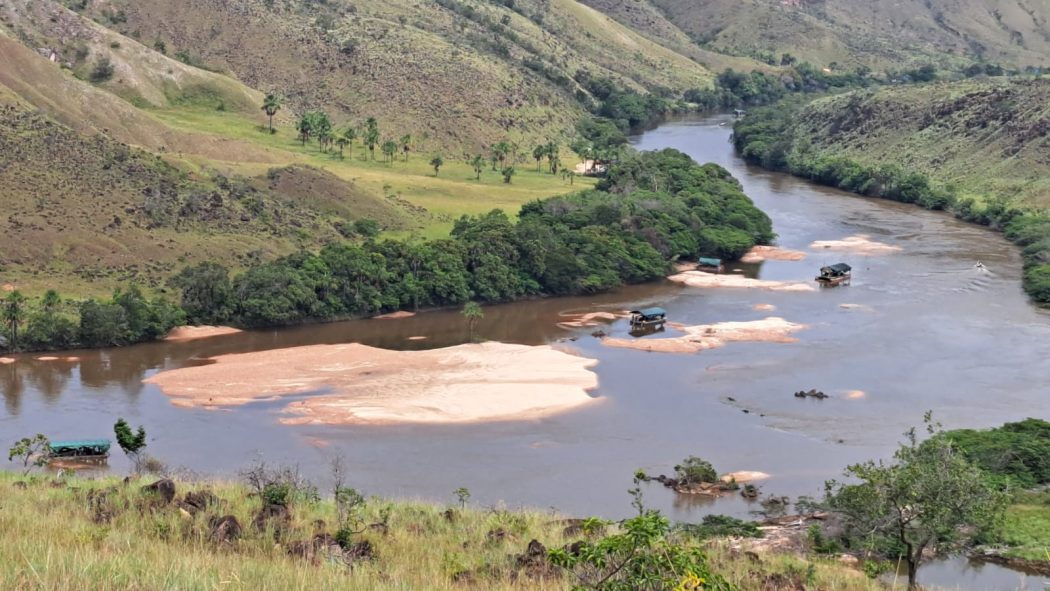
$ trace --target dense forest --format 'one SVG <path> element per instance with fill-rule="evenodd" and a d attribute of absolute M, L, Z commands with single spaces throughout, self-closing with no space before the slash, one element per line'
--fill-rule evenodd
<path fill-rule="evenodd" d="M 56 293 L 32 302 L 14 291 L 4 304 L 7 343 L 9 349 L 37 349 L 116 345 L 155 339 L 180 323 L 227 323 L 244 327 L 261 327 L 374 315 L 395 310 L 453 306 L 471 302 L 504 302 L 527 297 L 591 293 L 665 277 L 673 260 L 708 255 L 736 259 L 754 245 L 768 243 L 774 238 L 770 219 L 754 205 L 727 171 L 714 164 L 699 165 L 678 151 L 669 149 L 657 152 L 630 153 L 614 165 L 595 189 L 522 206 L 517 222 L 500 210 L 458 219 L 447 239 L 424 241 L 381 239 L 364 236 L 252 266 L 236 274 L 215 261 L 184 268 L 169 283 L 180 297 L 178 306 L 161 298 L 147 299 L 135 286 L 117 293 L 108 301 L 62 302 Z"/>
<path fill-rule="evenodd" d="M 1050 217 L 1046 213 L 1020 209 L 1011 205 L 1001 198 L 992 197 L 982 204 L 971 198 L 960 198 L 950 188 L 934 183 L 925 175 L 894 164 L 870 165 L 842 156 L 820 151 L 804 138 L 795 137 L 792 124 L 799 109 L 804 105 L 803 101 L 789 99 L 775 105 L 752 110 L 735 125 L 733 139 L 736 150 L 748 161 L 772 170 L 785 171 L 821 184 L 869 196 L 916 204 L 929 209 L 949 211 L 961 219 L 998 229 L 1010 240 L 1021 247 L 1025 265 L 1024 288 L 1032 299 L 1043 304 L 1050 303 Z"/>

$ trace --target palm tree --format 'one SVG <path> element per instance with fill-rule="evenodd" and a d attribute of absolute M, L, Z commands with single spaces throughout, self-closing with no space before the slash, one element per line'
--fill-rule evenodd
<path fill-rule="evenodd" d="M 261 109 L 267 114 L 269 121 L 269 131 L 272 135 L 274 131 L 272 120 L 274 116 L 281 108 L 283 101 L 281 97 L 272 93 L 270 93 L 265 96 Z"/>
<path fill-rule="evenodd" d="M 444 164 L 443 158 L 439 155 L 435 155 L 430 161 L 430 165 L 434 168 L 435 172 L 435 176 L 437 176 L 439 172 L 440 167 Z"/>
<path fill-rule="evenodd" d="M 515 174 L 515 170 L 513 166 L 509 166 L 511 167 L 506 167 L 502 169 L 502 174 L 504 183 L 509 184 L 511 183 L 511 177 Z"/>
<path fill-rule="evenodd" d="M 349 154 L 352 160 L 353 142 L 357 139 L 358 133 L 354 127 L 350 126 L 345 129 L 341 134 L 341 138 L 346 142 L 350 149 Z"/>
<path fill-rule="evenodd" d="M 556 174 L 561 163 L 559 155 L 560 153 L 560 147 L 557 143 L 549 142 L 545 148 L 545 154 L 548 159 L 551 174 Z"/>
<path fill-rule="evenodd" d="M 476 327 L 478 323 L 484 316 L 482 308 L 477 302 L 467 302 L 462 310 L 462 314 L 467 321 L 469 330 L 470 340 L 474 342 Z"/>
<path fill-rule="evenodd" d="M 505 167 L 506 160 L 512 149 L 510 144 L 506 141 L 500 141 L 493 146 L 492 150 L 494 155 L 498 161 L 501 169 Z"/>
<path fill-rule="evenodd" d="M 542 144 L 536 146 L 533 151 L 532 155 L 536 162 L 537 171 L 540 171 L 540 164 L 542 159 L 546 156 L 547 152 L 547 145 Z"/>
<path fill-rule="evenodd" d="M 9 293 L 4 301 L 3 310 L 3 318 L 7 325 L 10 332 L 11 341 L 9 348 L 13 350 L 17 348 L 18 340 L 18 330 L 24 319 L 25 314 L 26 298 L 20 291 L 16 290 Z"/>
<path fill-rule="evenodd" d="M 476 180 L 480 180 L 480 175 L 484 168 L 485 164 L 485 158 L 479 154 L 474 156 L 470 163 L 474 170 L 476 174 Z"/>
<path fill-rule="evenodd" d="M 409 153 L 411 148 L 412 138 L 410 134 L 406 134 L 400 138 L 399 144 L 404 155 L 405 162 L 408 162 Z"/>
<path fill-rule="evenodd" d="M 386 156 L 388 163 L 392 163 L 394 156 L 398 148 L 398 144 L 392 140 L 388 140 L 382 143 L 381 149 L 384 155 Z"/>
<path fill-rule="evenodd" d="M 297 131 L 299 132 L 299 136 L 303 146 L 304 146 L 311 136 L 312 132 L 313 117 L 311 112 L 307 112 L 300 116 L 300 118 L 297 124 Z"/>
<path fill-rule="evenodd" d="M 369 150 L 372 160 L 374 160 L 374 152 L 377 145 L 379 144 L 380 136 L 377 120 L 373 117 L 369 117 L 366 121 L 366 128 L 363 139 Z"/>
<path fill-rule="evenodd" d="M 339 155 L 340 159 L 343 159 L 344 148 L 349 144 L 349 140 L 342 134 L 337 134 L 335 137 L 335 143 L 339 149 Z"/>
<path fill-rule="evenodd" d="M 329 116 L 323 111 L 313 112 L 311 125 L 312 131 L 317 137 L 320 151 L 324 152 L 328 144 L 331 140 L 333 127 Z"/>

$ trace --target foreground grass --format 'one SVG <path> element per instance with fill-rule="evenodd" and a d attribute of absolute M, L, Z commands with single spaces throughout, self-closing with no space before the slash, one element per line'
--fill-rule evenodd
<path fill-rule="evenodd" d="M 312 560 L 291 555 L 288 549 L 321 533 L 335 534 L 337 517 L 334 503 L 326 501 L 296 503 L 287 526 L 258 529 L 251 524 L 262 503 L 241 485 L 224 483 L 178 483 L 177 499 L 190 490 L 210 490 L 221 500 L 211 508 L 192 517 L 176 506 L 154 503 L 139 488 L 149 480 L 97 479 L 37 477 L 22 485 L 23 479 L 9 473 L 0 473 L 0 588 L 7 590 L 45 589 L 49 591 L 203 589 L 353 589 L 357 590 L 474 589 L 568 590 L 574 580 L 554 569 L 542 576 L 519 567 L 516 560 L 533 538 L 554 549 L 579 538 L 565 535 L 563 517 L 545 511 L 451 508 L 419 502 L 369 499 L 363 513 L 364 525 L 352 540 L 371 543 L 374 558 L 347 561 L 325 557 Z M 728 542 L 717 541 L 708 548 L 713 568 L 743 589 L 796 588 L 767 586 L 804 584 L 806 589 L 857 591 L 881 588 L 878 584 L 834 562 L 814 561 L 791 556 L 764 556 L 756 562 L 728 549 Z M 239 540 L 224 543 L 211 539 L 210 519 L 232 514 L 244 528 Z M 111 488 L 108 506 L 112 515 L 100 517 L 89 500 L 91 492 Z"/>

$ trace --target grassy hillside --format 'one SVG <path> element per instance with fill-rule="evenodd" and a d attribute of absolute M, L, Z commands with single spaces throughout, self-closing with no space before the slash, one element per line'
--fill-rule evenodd
<path fill-rule="evenodd" d="M 314 500 L 295 491 L 286 504 L 263 513 L 263 499 L 286 498 L 272 487 L 262 496 L 239 484 L 176 482 L 174 503 L 140 490 L 149 480 L 35 478 L 29 482 L 2 472 L 0 486 L 4 502 L 0 515 L 0 587 L 13 590 L 82 591 L 189 589 L 250 589 L 265 590 L 350 588 L 364 590 L 443 589 L 568 590 L 577 579 L 548 562 L 545 549 L 529 544 L 533 540 L 552 550 L 582 540 L 593 542 L 616 533 L 616 527 L 600 528 L 607 533 L 587 535 L 579 523 L 550 512 L 447 506 L 372 498 L 349 505 L 351 528 L 340 538 L 340 511 L 332 500 Z M 832 560 L 770 554 L 755 562 L 729 550 L 725 542 L 708 543 L 709 566 L 742 591 L 803 588 L 863 591 L 878 589 L 878 584 Z M 695 548 L 699 543 L 684 536 L 674 536 L 671 543 Z M 234 536 L 230 517 L 239 525 Z"/>
<path fill-rule="evenodd" d="M 1050 142 L 1050 80 L 1008 80 L 1001 78 L 983 81 L 892 87 L 833 96 L 813 102 L 799 113 L 794 129 L 800 141 L 809 142 L 815 150 L 832 152 L 868 164 L 898 164 L 949 185 L 962 197 L 972 197 L 981 203 L 991 197 L 1004 198 L 1014 205 L 1039 208 L 1050 208 L 1050 162 L 1045 158 Z"/>
<path fill-rule="evenodd" d="M 184 63 L 97 24 L 56 3 L 19 1 L 0 5 L 0 74 L 0 104 L 8 123 L 0 129 L 0 179 L 5 189 L 0 195 L 8 229 L 0 238 L 0 282 L 36 292 L 60 285 L 65 295 L 102 294 L 129 280 L 156 287 L 181 266 L 203 260 L 224 260 L 235 268 L 344 238 L 351 223 L 362 218 L 376 221 L 380 229 L 400 235 L 444 236 L 457 216 L 502 207 L 515 212 L 522 203 L 590 184 L 532 171 L 523 146 L 518 152 L 520 170 L 510 185 L 486 168 L 480 181 L 459 154 L 444 153 L 446 163 L 438 176 L 427 162 L 440 147 L 436 141 L 416 140 L 410 162 L 387 163 L 369 160 L 359 141 L 342 155 L 297 142 L 287 110 L 277 115 L 277 134 L 265 133 L 266 116 L 259 110 L 262 94 L 230 77 Z M 101 80 L 92 74 L 103 59 L 112 64 L 111 76 Z"/>
<path fill-rule="evenodd" d="M 986 60 L 1018 67 L 1044 65 L 1050 45 L 1047 29 L 1050 5 L 1024 0 L 712 0 L 650 0 L 694 40 L 713 50 L 740 55 L 768 54 L 778 60 L 784 52 L 825 67 L 833 63 L 849 68 L 863 65 L 879 69 L 920 61 L 948 64 L 955 60 Z"/>
<path fill-rule="evenodd" d="M 293 110 L 324 108 L 334 112 L 338 121 L 375 117 L 396 136 L 406 133 L 427 137 L 440 146 L 480 147 L 505 138 L 525 143 L 563 135 L 583 111 L 573 94 L 580 88 L 573 78 L 580 69 L 617 79 L 623 86 L 638 89 L 666 88 L 678 91 L 711 83 L 709 69 L 575 0 L 519 0 L 505 4 L 464 0 L 418 3 L 408 1 L 326 2 L 243 0 L 193 0 L 176 4 L 160 0 L 90 2 L 84 12 L 107 26 L 194 63 L 224 71 L 256 89 L 273 90 L 289 98 Z"/>
<path fill-rule="evenodd" d="M 1046 99 L 1050 86 L 1045 80 L 1000 80 L 950 83 L 859 91 L 820 99 L 807 104 L 799 99 L 749 112 L 734 128 L 734 144 L 745 159 L 772 169 L 783 170 L 825 184 L 869 196 L 880 197 L 953 212 L 958 218 L 993 227 L 1021 247 L 1025 265 L 1024 288 L 1037 303 L 1050 304 L 1050 222 L 1046 151 L 1050 141 L 1050 114 Z"/>

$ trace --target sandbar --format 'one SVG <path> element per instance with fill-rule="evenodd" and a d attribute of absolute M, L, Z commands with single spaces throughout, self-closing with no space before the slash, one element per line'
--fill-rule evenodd
<path fill-rule="evenodd" d="M 0 364 L 6 365 L 7 364 L 11 364 L 16 362 L 16 358 L 6 357 L 0 357 Z"/>
<path fill-rule="evenodd" d="M 721 347 L 730 342 L 761 342 L 788 343 L 798 341 L 791 335 L 795 332 L 805 329 L 806 325 L 790 322 L 778 317 L 769 317 L 761 320 L 738 322 L 727 322 L 705 325 L 688 326 L 672 323 L 668 326 L 684 332 L 682 336 L 663 338 L 604 338 L 601 342 L 608 346 L 655 352 L 678 353 L 691 353 Z"/>
<path fill-rule="evenodd" d="M 668 277 L 669 280 L 692 287 L 707 288 L 729 288 L 762 289 L 777 291 L 814 291 L 815 287 L 809 283 L 766 280 L 756 279 L 734 274 L 727 275 L 707 273 L 700 271 L 686 271 Z"/>
<path fill-rule="evenodd" d="M 771 304 L 765 304 L 761 303 L 759 304 L 755 304 L 752 308 L 756 311 L 773 311 L 777 308 Z"/>
<path fill-rule="evenodd" d="M 587 393 L 599 385 L 592 368 L 597 362 L 546 346 L 531 346 L 488 342 L 422 351 L 393 351 L 357 344 L 315 345 L 214 357 L 211 364 L 160 372 L 144 381 L 158 385 L 176 405 L 212 409 L 315 392 L 319 393 L 291 402 L 284 407 L 280 422 L 288 424 L 332 424 L 457 423 L 541 418 L 599 401 Z"/>
<path fill-rule="evenodd" d="M 557 326 L 568 329 L 571 328 L 577 328 L 594 327 L 600 324 L 610 322 L 628 315 L 625 311 L 620 313 L 604 312 L 593 312 L 589 313 L 578 313 L 564 314 L 561 316 L 571 320 L 564 320 L 557 323 Z"/>
<path fill-rule="evenodd" d="M 766 473 L 757 471 L 738 471 L 725 474 L 719 478 L 724 482 L 732 482 L 734 481 L 741 484 L 770 478 L 770 475 Z"/>
<path fill-rule="evenodd" d="M 774 246 L 756 245 L 741 257 L 740 261 L 746 263 L 758 263 L 767 260 L 790 261 L 800 261 L 806 258 L 806 252 L 784 249 Z"/>
<path fill-rule="evenodd" d="M 375 319 L 402 319 L 412 317 L 416 315 L 414 312 L 406 311 L 397 311 L 390 313 L 379 315 L 372 317 Z"/>
<path fill-rule="evenodd" d="M 172 342 L 180 342 L 189 341 L 242 332 L 238 329 L 232 327 L 203 325 L 199 326 L 182 326 L 173 328 L 162 340 Z"/>
<path fill-rule="evenodd" d="M 890 245 L 872 240 L 868 235 L 859 234 L 839 240 L 822 240 L 811 243 L 810 248 L 816 250 L 827 250 L 847 252 L 858 255 L 870 256 L 896 253 L 902 250 L 899 246 Z"/>
<path fill-rule="evenodd" d="M 860 399 L 866 397 L 866 393 L 861 390 L 851 390 L 846 393 L 847 398 L 852 399 Z"/>

